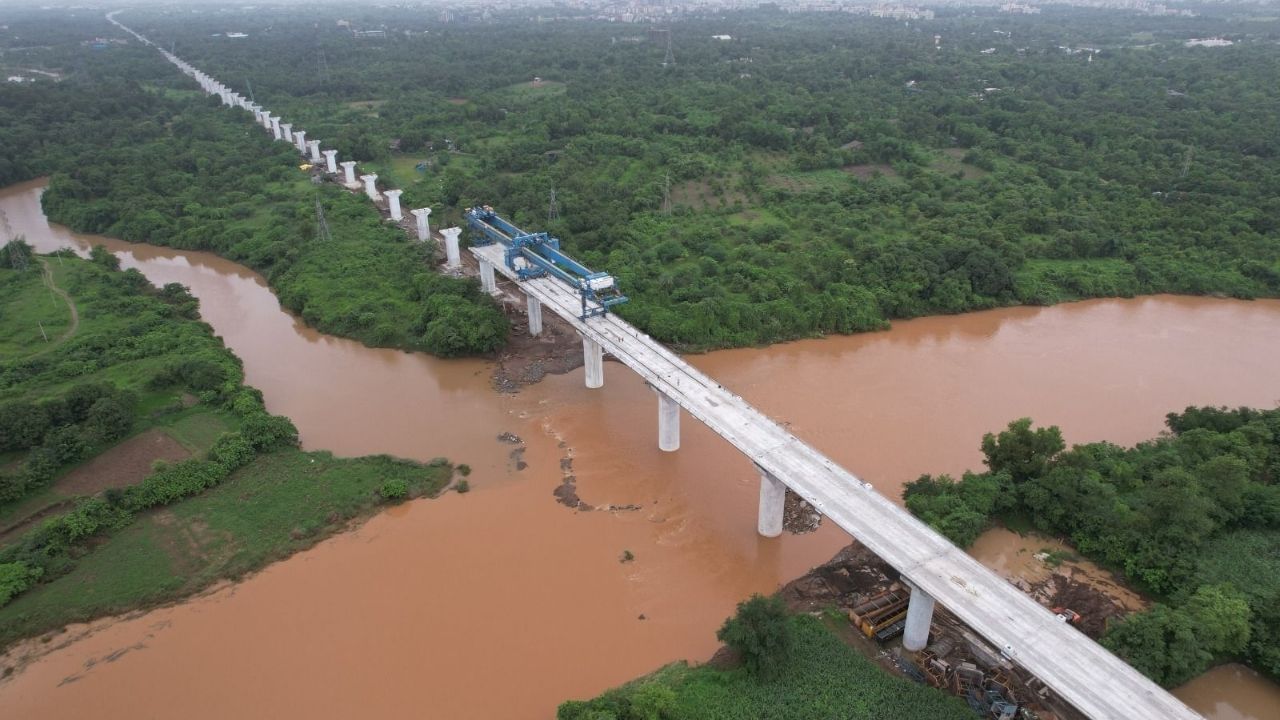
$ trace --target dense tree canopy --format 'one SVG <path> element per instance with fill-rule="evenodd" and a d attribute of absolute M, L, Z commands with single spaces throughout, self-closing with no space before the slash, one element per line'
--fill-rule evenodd
<path fill-rule="evenodd" d="M 1027 418 L 1013 422 L 1004 432 L 986 435 L 982 444 L 989 472 L 967 473 L 961 481 L 925 475 L 905 487 L 906 507 L 962 546 L 970 544 L 996 517 L 1028 517 L 1041 532 L 1069 539 L 1082 553 L 1122 572 L 1139 587 L 1164 599 L 1165 603 L 1123 622 L 1108 635 L 1106 643 L 1156 680 L 1171 685 L 1183 682 L 1221 658 L 1240 657 L 1275 678 L 1280 672 L 1280 534 L 1280 410 L 1224 409 L 1205 407 L 1167 416 L 1171 434 L 1127 449 L 1104 442 L 1065 448 L 1057 427 L 1034 429 Z"/>

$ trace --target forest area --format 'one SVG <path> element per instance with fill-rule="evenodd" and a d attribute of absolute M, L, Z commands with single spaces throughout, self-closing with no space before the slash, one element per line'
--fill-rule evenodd
<path fill-rule="evenodd" d="M 409 206 L 432 206 L 443 221 L 456 225 L 465 206 L 490 204 L 525 228 L 550 231 L 587 262 L 615 274 L 632 300 L 620 314 L 655 336 L 689 351 L 884 328 L 889 320 L 1010 305 L 1162 292 L 1254 297 L 1279 295 L 1280 96 L 1274 22 L 1245 25 L 1206 18 L 1161 19 L 1082 10 L 1025 17 L 960 13 L 909 26 L 870 19 L 831 23 L 818 16 L 758 10 L 684 22 L 671 28 L 676 66 L 662 68 L 664 46 L 639 29 L 581 20 L 537 23 L 498 14 L 491 22 L 441 24 L 432 14 L 368 9 L 347 14 L 318 10 L 305 28 L 265 14 L 136 13 L 131 20 L 140 32 L 179 49 L 183 57 L 303 124 L 310 132 L 404 191 Z M 1226 33 L 1239 41 L 1225 48 L 1183 47 L 1184 39 Z M 356 27 L 386 29 L 383 39 L 353 39 Z"/>
<path fill-rule="evenodd" d="M 1012 527 L 1030 526 L 1047 536 L 1066 538 L 1082 554 L 1121 573 L 1128 581 L 1160 602 L 1110 627 L 1102 643 L 1161 684 L 1174 687 L 1220 662 L 1239 659 L 1272 678 L 1280 679 L 1280 466 L 1280 410 L 1193 408 L 1166 416 L 1169 434 L 1127 449 L 1105 442 L 1066 447 L 1058 427 L 1035 428 L 1030 419 L 1015 420 L 1004 431 L 984 435 L 982 445 L 987 471 L 967 473 L 958 481 L 948 476 L 923 476 L 905 486 L 906 507 L 963 548 L 996 520 Z"/>

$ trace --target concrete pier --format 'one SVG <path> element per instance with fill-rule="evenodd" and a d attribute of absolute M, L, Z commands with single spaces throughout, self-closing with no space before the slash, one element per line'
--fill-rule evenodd
<path fill-rule="evenodd" d="M 601 344 L 594 340 L 584 336 L 583 341 L 585 376 L 585 387 L 590 388 L 601 388 L 604 383 L 603 360 L 603 350 Z"/>
<path fill-rule="evenodd" d="M 376 181 L 378 176 L 375 174 L 368 174 L 366 175 L 361 175 L 360 178 L 364 183 L 364 187 L 367 197 L 376 203 L 379 199 L 378 192 L 376 188 Z"/>
<path fill-rule="evenodd" d="M 340 163 L 345 172 L 345 177 L 344 184 L 349 188 L 354 189 L 359 187 L 359 184 L 356 179 L 355 168 L 357 166 L 357 162 L 353 161 L 345 161 Z"/>
<path fill-rule="evenodd" d="M 388 200 L 391 219 L 398 222 L 403 219 L 403 215 L 401 211 L 400 201 L 400 197 L 404 190 L 394 189 L 383 192 Z"/>
<path fill-rule="evenodd" d="M 497 290 L 496 285 L 495 272 L 493 264 L 482 260 L 479 264 L 481 285 L 483 291 L 489 294 L 496 294 Z"/>
<path fill-rule="evenodd" d="M 310 154 L 310 161 L 314 164 L 318 164 L 321 160 L 320 145 L 320 141 L 316 140 L 309 140 L 307 144 Z"/>
<path fill-rule="evenodd" d="M 411 209 L 411 214 L 415 216 L 416 220 L 416 225 L 417 237 L 419 241 L 425 241 L 430 238 L 429 217 L 431 210 L 430 208 Z"/>
<path fill-rule="evenodd" d="M 282 136 L 285 141 L 296 145 L 296 141 L 294 140 L 291 123 L 281 123 L 280 126 Z"/>
<path fill-rule="evenodd" d="M 462 231 L 459 227 L 442 229 L 441 232 L 445 239 L 446 259 L 446 267 L 450 269 L 456 269 L 461 268 L 459 244 L 459 237 Z"/>
<path fill-rule="evenodd" d="M 543 325 L 542 306 L 540 301 L 532 295 L 526 295 L 527 305 L 528 328 L 531 336 L 536 337 L 542 333 Z"/>
<path fill-rule="evenodd" d="M 673 452 L 678 450 L 680 445 L 680 406 L 674 399 L 660 391 L 655 390 L 658 397 L 658 443 L 660 451 Z"/>
<path fill-rule="evenodd" d="M 935 604 L 935 599 L 908 582 L 911 589 L 902 645 L 908 650 L 915 652 L 922 650 L 927 647 L 932 616 Z"/>
<path fill-rule="evenodd" d="M 306 130 L 300 130 L 295 132 L 294 144 L 298 147 L 300 153 L 306 154 L 306 142 L 305 138 L 306 134 Z"/>
<path fill-rule="evenodd" d="M 282 118 L 278 116 L 272 116 L 270 119 L 272 132 L 275 140 L 282 140 L 282 135 L 280 121 Z"/>
<path fill-rule="evenodd" d="M 772 538 L 780 536 L 783 529 L 786 488 L 784 483 L 765 470 L 757 466 L 760 476 L 760 492 L 758 518 L 758 533 L 762 536 Z"/>
<path fill-rule="evenodd" d="M 327 172 L 331 174 L 337 174 L 337 163 L 336 158 L 338 151 L 336 150 L 327 150 L 322 153 L 325 156 L 327 164 Z"/>

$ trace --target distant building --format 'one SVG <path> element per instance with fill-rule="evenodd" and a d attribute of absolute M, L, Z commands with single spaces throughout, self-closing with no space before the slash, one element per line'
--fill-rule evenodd
<path fill-rule="evenodd" d="M 1188 47 L 1200 46 L 1201 47 L 1222 47 L 1234 45 L 1234 41 L 1218 37 L 1203 39 L 1195 39 L 1187 40 L 1184 44 Z"/>

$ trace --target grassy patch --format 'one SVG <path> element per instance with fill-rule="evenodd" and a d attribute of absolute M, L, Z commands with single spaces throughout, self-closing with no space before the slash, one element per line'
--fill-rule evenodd
<path fill-rule="evenodd" d="M 0 356 L 15 358 L 30 355 L 48 349 L 70 326 L 70 312 L 65 302 L 54 294 L 44 282 L 39 261 L 33 258 L 26 272 L 5 273 L 6 282 L 0 284 Z"/>
<path fill-rule="evenodd" d="M 225 432 L 234 429 L 232 417 L 227 413 L 197 412 L 184 414 L 173 421 L 164 425 L 164 431 L 196 454 L 209 450 L 217 438 Z"/>
<path fill-rule="evenodd" d="M 669 665 L 650 676 L 604 694 L 592 701 L 564 703 L 558 713 L 559 720 L 584 720 L 588 718 L 644 716 L 626 714 L 643 703 L 657 702 L 667 708 L 661 716 L 695 720 L 727 718 L 770 718 L 774 720 L 810 720 L 815 718 L 925 720 L 972 720 L 973 713 L 963 701 L 891 674 L 843 643 L 816 618 L 799 616 L 791 618 L 794 636 L 791 655 L 780 675 L 774 680 L 760 680 L 742 669 L 722 670 L 708 666 L 690 667 L 684 662 Z"/>
<path fill-rule="evenodd" d="M 191 499 L 141 515 L 133 524 L 110 536 L 83 557 L 69 573 L 24 594 L 0 610 L 0 645 L 75 622 L 179 598 L 200 590 L 223 578 L 236 578 L 311 545 L 347 525 L 351 519 L 372 513 L 382 504 L 377 490 L 390 479 L 404 481 L 411 496 L 433 496 L 449 482 L 453 468 L 445 463 L 423 465 L 382 456 L 346 459 L 322 452 L 310 453 L 289 449 L 262 456 L 220 484 Z"/>

